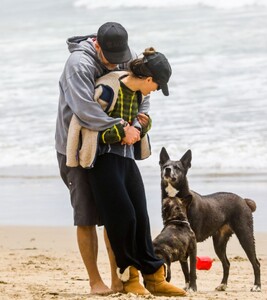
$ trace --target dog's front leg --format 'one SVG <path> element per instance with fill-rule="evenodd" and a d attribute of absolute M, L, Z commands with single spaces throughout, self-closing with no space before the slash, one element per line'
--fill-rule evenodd
<path fill-rule="evenodd" d="M 181 261 L 180 259 L 180 264 L 184 275 L 185 281 L 185 285 L 184 289 L 187 290 L 189 289 L 190 285 L 190 280 L 189 271 L 188 262 L 186 261 Z"/>
<path fill-rule="evenodd" d="M 189 290 L 191 290 L 195 292 L 197 291 L 197 287 L 196 280 L 197 279 L 196 272 L 196 247 L 194 251 L 191 251 L 189 258 L 190 258 L 190 279 Z"/>

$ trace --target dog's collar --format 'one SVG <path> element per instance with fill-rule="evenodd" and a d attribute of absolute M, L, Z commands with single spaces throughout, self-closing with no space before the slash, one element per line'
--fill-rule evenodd
<path fill-rule="evenodd" d="M 168 221 L 166 225 L 165 226 L 165 227 L 171 224 L 176 225 L 180 225 L 182 222 L 182 224 L 186 224 L 187 225 L 191 228 L 190 223 L 188 221 L 184 220 L 172 220 Z"/>

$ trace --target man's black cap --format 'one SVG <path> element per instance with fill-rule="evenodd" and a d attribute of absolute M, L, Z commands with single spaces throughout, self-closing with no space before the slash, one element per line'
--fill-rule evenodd
<path fill-rule="evenodd" d="M 132 57 L 131 52 L 128 45 L 128 34 L 124 27 L 120 24 L 115 22 L 107 22 L 100 27 L 97 33 L 97 40 L 105 57 L 108 61 L 110 63 L 114 64 L 118 64 L 123 63 L 129 61 Z"/>

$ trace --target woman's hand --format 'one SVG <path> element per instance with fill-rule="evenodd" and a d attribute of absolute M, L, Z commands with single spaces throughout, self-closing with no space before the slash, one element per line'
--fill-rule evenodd
<path fill-rule="evenodd" d="M 142 127 L 147 127 L 149 123 L 149 116 L 145 115 L 147 114 L 142 113 L 138 113 L 137 118 L 138 121 Z"/>

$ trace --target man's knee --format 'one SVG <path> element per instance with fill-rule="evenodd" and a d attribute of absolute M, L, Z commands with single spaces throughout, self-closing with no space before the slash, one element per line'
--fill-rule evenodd
<path fill-rule="evenodd" d="M 77 226 L 77 233 L 78 237 L 82 237 L 86 238 L 93 239 L 97 238 L 96 226 L 94 225 L 90 225 L 92 226 Z"/>

